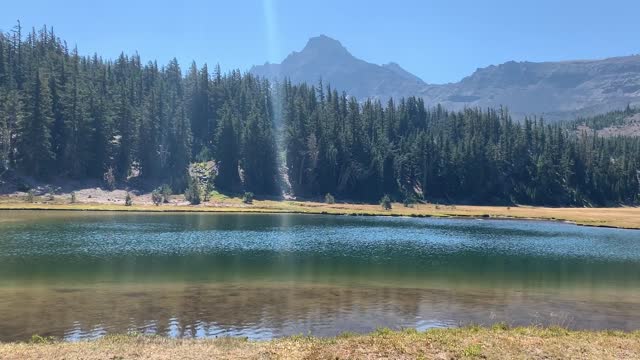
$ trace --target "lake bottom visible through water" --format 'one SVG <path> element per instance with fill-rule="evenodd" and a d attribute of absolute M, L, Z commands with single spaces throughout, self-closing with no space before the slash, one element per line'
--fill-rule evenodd
<path fill-rule="evenodd" d="M 240 336 L 259 340 L 290 335 L 336 336 L 344 332 L 367 333 L 382 327 L 394 329 L 446 327 L 493 324 L 555 326 L 577 329 L 614 329 L 632 331 L 640 327 L 640 231 L 588 228 L 549 222 L 336 217 L 332 216 L 215 214 L 95 214 L 32 212 L 0 212 L 4 221 L 0 225 L 0 341 L 27 341 L 32 335 L 53 336 L 70 341 L 95 338 L 108 334 L 133 332 L 178 337 Z"/>

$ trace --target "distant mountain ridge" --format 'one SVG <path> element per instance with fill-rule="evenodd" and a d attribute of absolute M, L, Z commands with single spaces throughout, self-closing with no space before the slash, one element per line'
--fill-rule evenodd
<path fill-rule="evenodd" d="M 295 83 L 305 82 L 316 85 L 320 80 L 359 99 L 416 96 L 422 97 L 428 105 L 441 104 L 448 108 L 507 106 L 517 119 L 527 115 L 541 115 L 550 120 L 566 119 L 597 114 L 631 105 L 640 105 L 640 55 L 594 60 L 551 62 L 518 62 L 512 61 L 479 69 L 459 82 L 439 85 L 426 83 L 394 62 L 383 65 L 372 64 L 355 57 L 337 40 L 322 35 L 310 39 L 302 51 L 292 53 L 279 64 L 267 64 L 250 68 L 252 74 L 272 79 L 288 78 Z"/>
<path fill-rule="evenodd" d="M 426 85 L 421 79 L 405 70 L 395 63 L 390 63 L 382 66 L 366 62 L 353 56 L 340 42 L 324 35 L 310 39 L 302 51 L 292 53 L 279 64 L 267 64 L 251 67 L 250 72 L 255 75 L 273 79 L 289 78 L 294 84 L 304 82 L 315 85 L 322 79 L 324 83 L 358 98 L 377 97 L 398 97 L 416 94 L 424 89 Z"/>

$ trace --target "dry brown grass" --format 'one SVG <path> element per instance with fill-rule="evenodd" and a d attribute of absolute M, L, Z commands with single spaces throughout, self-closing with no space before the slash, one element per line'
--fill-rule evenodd
<path fill-rule="evenodd" d="M 41 340 L 30 343 L 0 343 L 0 359 L 211 359 L 423 359 L 640 359 L 640 333 L 571 331 L 559 328 L 546 329 L 531 327 L 509 329 L 501 326 L 490 328 L 470 327 L 458 329 L 436 329 L 423 332 L 413 330 L 399 331 L 380 330 L 368 335 L 344 335 L 333 338 L 321 338 L 297 336 L 267 341 L 249 341 L 237 338 L 226 338 L 201 340 L 140 336 L 108 336 L 99 340 L 70 343 Z"/>
<path fill-rule="evenodd" d="M 141 202 L 134 198 L 134 205 L 129 207 L 119 204 L 86 202 L 73 204 L 58 202 L 48 202 L 28 203 L 19 201 L 15 197 L 0 199 L 0 210 L 16 210 L 20 209 L 43 210 L 124 211 L 165 212 L 236 212 L 259 213 L 298 213 L 373 216 L 458 217 L 493 218 L 504 219 L 529 219 L 563 221 L 571 222 L 581 225 L 615 227 L 633 229 L 640 229 L 640 208 L 634 207 L 600 208 L 556 208 L 521 206 L 510 207 L 494 206 L 467 206 L 420 204 L 410 208 L 394 202 L 392 210 L 385 211 L 379 205 L 365 204 L 351 204 L 345 203 L 329 204 L 307 201 L 285 201 L 257 200 L 251 205 L 243 204 L 239 198 L 216 198 L 211 202 L 197 206 L 192 206 L 180 203 L 157 206 Z"/>

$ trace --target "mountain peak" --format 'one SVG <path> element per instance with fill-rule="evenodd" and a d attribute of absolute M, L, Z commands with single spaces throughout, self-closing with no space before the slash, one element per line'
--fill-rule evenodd
<path fill-rule="evenodd" d="M 352 56 L 345 47 L 339 41 L 325 35 L 321 35 L 314 37 L 310 38 L 301 53 L 311 53 L 315 55 L 331 56 L 340 55 L 338 54 Z"/>
<path fill-rule="evenodd" d="M 378 98 L 399 97 L 415 94 L 422 89 L 424 83 L 419 79 L 396 64 L 380 65 L 367 62 L 352 55 L 340 42 L 326 35 L 319 35 L 309 39 L 306 45 L 301 51 L 291 53 L 279 64 L 269 64 L 251 67 L 250 72 L 255 75 L 275 79 L 287 78 L 294 83 L 306 82 L 315 85 L 321 78 L 325 84 L 329 84 L 334 88 L 343 90 L 348 94 L 359 99 L 370 97 Z"/>

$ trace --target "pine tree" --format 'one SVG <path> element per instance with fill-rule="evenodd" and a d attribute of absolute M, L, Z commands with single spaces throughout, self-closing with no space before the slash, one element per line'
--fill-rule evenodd
<path fill-rule="evenodd" d="M 198 181 L 195 177 L 190 177 L 188 181 L 188 185 L 186 190 L 184 194 L 186 200 L 190 202 L 191 205 L 197 205 L 201 203 L 201 193 L 202 189 Z"/>
<path fill-rule="evenodd" d="M 216 150 L 215 155 L 217 160 L 218 172 L 216 179 L 216 186 L 224 191 L 235 191 L 239 190 L 240 180 L 238 171 L 239 161 L 239 150 L 238 137 L 234 123 L 237 122 L 237 117 L 229 105 L 225 104 L 221 110 L 220 120 L 216 134 Z"/>
<path fill-rule="evenodd" d="M 12 167 L 13 140 L 16 133 L 16 127 L 21 121 L 23 116 L 21 103 L 18 100 L 15 91 L 11 92 L 6 92 L 4 89 L 0 87 L 0 171 L 2 172 Z"/>
<path fill-rule="evenodd" d="M 244 179 L 245 187 L 252 192 L 258 194 L 276 194 L 278 170 L 277 172 L 275 141 L 273 134 L 273 124 L 265 108 L 255 105 L 252 109 L 247 119 L 244 134 L 242 156 L 242 166 L 244 173 Z"/>
<path fill-rule="evenodd" d="M 165 105 L 163 96 L 164 90 L 156 63 L 147 66 L 144 71 L 144 79 L 147 90 L 143 100 L 141 121 L 139 129 L 140 139 L 144 140 L 139 142 L 139 158 L 142 176 L 148 179 L 163 177 L 162 169 L 164 165 L 161 157 L 162 153 L 160 152 L 163 136 L 163 130 L 161 127 L 165 113 L 164 108 Z"/>
<path fill-rule="evenodd" d="M 167 94 L 166 109 L 168 120 L 167 124 L 169 133 L 168 137 L 169 159 L 169 165 L 168 169 L 172 186 L 177 189 L 182 189 L 185 187 L 187 180 L 185 176 L 190 162 L 191 154 L 191 131 L 190 124 L 186 116 L 183 100 L 184 98 L 184 90 L 182 82 L 182 74 L 176 58 L 169 63 L 165 71 L 166 77 L 166 90 Z"/>
<path fill-rule="evenodd" d="M 55 159 L 55 155 L 52 151 L 51 146 L 51 136 L 50 129 L 53 123 L 52 102 L 48 82 L 48 78 L 38 70 L 34 77 L 31 91 L 29 101 L 30 106 L 27 114 L 22 122 L 20 130 L 20 137 L 19 152 L 21 160 L 21 167 L 27 174 L 39 176 L 47 176 L 48 172 L 51 168 Z"/>
<path fill-rule="evenodd" d="M 80 78 L 80 59 L 76 48 L 71 56 L 72 68 L 71 78 L 69 82 L 69 105 L 64 123 L 64 158 L 62 163 L 64 168 L 68 170 L 70 175 L 77 178 L 86 176 L 89 163 L 93 160 L 91 155 L 90 146 L 92 146 L 89 141 L 92 137 L 92 130 L 90 126 L 92 122 L 87 108 L 88 102 L 88 98 L 85 90 Z"/>

